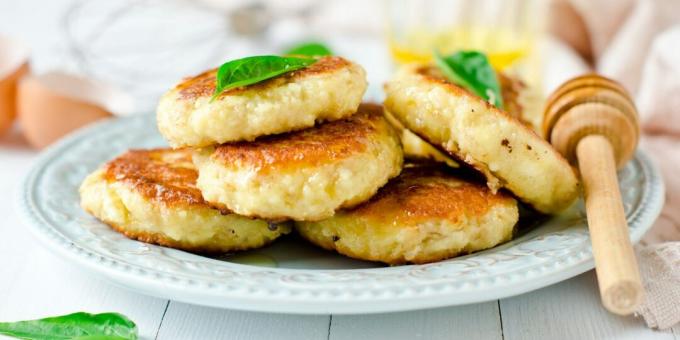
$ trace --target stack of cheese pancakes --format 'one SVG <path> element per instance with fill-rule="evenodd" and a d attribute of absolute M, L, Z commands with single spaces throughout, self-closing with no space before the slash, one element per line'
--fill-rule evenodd
<path fill-rule="evenodd" d="M 574 172 L 556 151 L 517 118 L 445 79 L 432 65 L 412 65 L 402 68 L 386 86 L 385 112 L 381 105 L 361 103 L 367 84 L 364 68 L 341 57 L 326 56 L 303 68 L 250 85 L 233 88 L 215 95 L 217 70 L 211 70 L 180 82 L 160 99 L 157 112 L 158 128 L 172 148 L 148 150 L 131 150 L 108 162 L 85 179 L 80 189 L 83 208 L 129 238 L 199 253 L 229 253 L 261 247 L 294 230 L 307 240 L 319 246 L 355 258 L 392 264 L 432 262 L 495 246 L 511 239 L 518 220 L 518 200 L 542 213 L 555 213 L 565 208 L 576 198 L 578 187 Z M 402 148 L 401 137 L 407 130 L 421 147 Z M 412 150 L 427 150 L 448 162 L 436 162 Z M 469 176 L 471 168 L 482 176 Z M 457 163 L 469 170 L 455 169 Z"/>

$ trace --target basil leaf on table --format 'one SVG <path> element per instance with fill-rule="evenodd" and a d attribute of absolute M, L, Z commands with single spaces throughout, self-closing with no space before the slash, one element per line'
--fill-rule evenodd
<path fill-rule="evenodd" d="M 34 320 L 13 322 L 0 322 L 0 334 L 23 339 L 35 340 L 78 339 L 101 340 L 135 340 L 138 336 L 138 331 L 135 323 L 123 315 L 116 313 L 108 313 L 94 314 L 80 312 L 71 314 Z"/>
<path fill-rule="evenodd" d="M 445 57 L 435 51 L 434 56 L 435 64 L 450 81 L 463 87 L 482 98 L 490 102 L 498 108 L 503 109 L 503 101 L 499 83 L 495 71 L 489 62 L 485 54 L 477 51 L 460 51 Z"/>
<path fill-rule="evenodd" d="M 213 100 L 223 92 L 235 88 L 255 84 L 274 77 L 306 67 L 316 62 L 316 59 L 308 58 L 268 56 L 254 56 L 230 61 L 221 65 L 217 73 L 217 84 L 212 99 Z"/>
<path fill-rule="evenodd" d="M 290 49 L 283 54 L 288 55 L 294 55 L 317 56 L 327 56 L 334 55 L 330 48 L 325 45 L 321 43 L 311 42 L 313 43 L 308 43 L 296 46 Z"/>

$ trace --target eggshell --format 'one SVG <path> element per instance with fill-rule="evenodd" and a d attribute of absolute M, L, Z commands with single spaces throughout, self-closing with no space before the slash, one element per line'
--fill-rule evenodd
<path fill-rule="evenodd" d="M 29 52 L 27 47 L 20 43 L 5 37 L 0 36 L 0 135 L 4 134 L 11 126 L 16 116 L 17 109 L 16 105 L 17 85 L 20 78 L 27 74 L 29 70 L 28 61 Z"/>
<path fill-rule="evenodd" d="M 30 76 L 23 78 L 19 84 L 19 94 L 18 98 L 19 118 L 25 136 L 31 145 L 37 148 L 43 148 L 71 131 L 95 121 L 112 116 L 112 112 L 129 112 L 132 104 L 131 97 L 105 84 L 85 78 L 58 72 L 51 72 L 38 76 Z"/>

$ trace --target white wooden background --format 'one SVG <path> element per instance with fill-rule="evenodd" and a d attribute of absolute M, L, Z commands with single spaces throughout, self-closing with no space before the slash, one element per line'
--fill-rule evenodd
<path fill-rule="evenodd" d="M 29 319 L 78 311 L 99 312 L 113 311 L 126 314 L 136 322 L 144 339 L 474 339 L 680 339 L 680 326 L 665 332 L 653 331 L 646 328 L 641 320 L 633 317 L 618 317 L 608 314 L 599 304 L 594 273 L 590 272 L 559 284 L 517 297 L 475 305 L 411 312 L 362 316 L 298 316 L 232 311 L 194 306 L 145 296 L 121 289 L 99 279 L 88 275 L 42 248 L 20 223 L 14 209 L 13 196 L 17 185 L 28 170 L 36 153 L 27 147 L 18 133 L 14 132 L 0 139 L 0 321 Z M 111 61 L 92 51 L 80 51 L 64 42 L 63 26 L 88 28 L 93 15 L 101 12 L 89 8 L 81 9 L 81 22 L 69 23 L 74 17 L 68 11 L 84 3 L 78 0 L 30 1 L 0 0 L 0 33 L 23 40 L 33 48 L 33 68 L 39 73 L 58 67 L 73 72 L 94 75 L 125 86 L 124 81 L 107 72 L 104 64 Z M 384 79 L 389 69 L 383 66 L 387 58 L 384 49 L 375 40 L 366 45 L 366 37 L 357 36 L 338 48 L 369 68 L 369 82 Z M 153 102 L 155 87 L 131 86 L 136 97 L 147 96 L 149 100 L 142 99 L 139 108 L 143 109 Z M 216 52 L 226 55 L 260 48 L 244 42 L 241 49 Z M 188 72 L 192 64 L 167 70 L 171 79 L 178 78 L 173 72 Z M 120 57 L 116 62 L 138 63 Z M 153 78 L 144 81 L 156 80 L 166 86 L 166 80 Z"/>

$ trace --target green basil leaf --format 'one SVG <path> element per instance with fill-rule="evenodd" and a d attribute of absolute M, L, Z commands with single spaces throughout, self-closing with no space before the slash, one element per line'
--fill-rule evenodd
<path fill-rule="evenodd" d="M 35 340 L 51 340 L 81 338 L 96 340 L 111 340 L 116 339 L 135 340 L 138 336 L 138 332 L 135 323 L 123 315 L 116 313 L 108 313 L 94 314 L 79 312 L 77 313 L 28 321 L 8 322 L 0 323 L 0 334 L 22 339 Z"/>
<path fill-rule="evenodd" d="M 235 88 L 255 84 L 274 77 L 306 67 L 316 62 L 316 59 L 312 58 L 284 57 L 276 56 L 253 56 L 227 62 L 221 65 L 217 73 L 217 84 L 212 99 L 213 100 L 223 92 Z"/>
<path fill-rule="evenodd" d="M 330 48 L 323 44 L 315 42 L 310 43 L 302 44 L 289 49 L 283 54 L 288 55 L 293 55 L 316 56 L 327 56 L 334 55 Z"/>
<path fill-rule="evenodd" d="M 498 79 L 495 71 L 489 62 L 485 54 L 477 51 L 460 51 L 449 56 L 444 57 L 435 51 L 434 56 L 435 64 L 450 81 L 459 85 L 465 88 L 471 92 L 488 101 L 492 100 L 492 104 L 503 110 L 503 100 Z"/>

